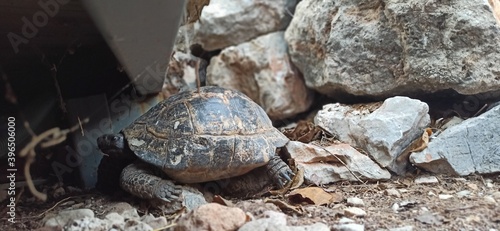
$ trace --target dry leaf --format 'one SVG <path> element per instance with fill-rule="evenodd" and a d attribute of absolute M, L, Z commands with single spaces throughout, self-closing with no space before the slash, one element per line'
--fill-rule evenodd
<path fill-rule="evenodd" d="M 426 128 L 423 133 L 420 139 L 415 140 L 412 144 L 411 147 L 410 152 L 416 152 L 424 150 L 428 145 L 430 135 L 432 135 L 432 129 L 430 128 Z"/>
<path fill-rule="evenodd" d="M 298 171 L 297 169 L 296 174 L 292 180 L 292 182 L 290 188 L 291 189 L 295 189 L 301 187 L 304 182 L 304 170 L 302 168 L 298 168 Z"/>
<path fill-rule="evenodd" d="M 298 203 L 306 202 L 306 203 L 318 205 L 322 205 L 330 203 L 335 199 L 333 195 L 329 193 L 328 193 L 321 188 L 319 187 L 306 187 L 308 188 L 304 188 L 293 190 L 289 195 L 289 199 Z"/>
<path fill-rule="evenodd" d="M 215 195 L 213 198 L 213 202 L 223 205 L 230 207 L 234 207 L 234 203 L 230 200 L 224 198 L 219 195 Z"/>
<path fill-rule="evenodd" d="M 303 142 L 304 143 L 308 143 L 314 140 L 318 140 L 323 135 L 326 133 L 321 127 L 317 126 L 312 123 L 308 121 L 302 120 L 297 123 L 297 124 L 294 128 L 286 129 L 282 133 L 290 139 L 290 140 Z"/>
<path fill-rule="evenodd" d="M 209 4 L 210 2 L 210 0 L 189 0 L 186 7 L 187 14 L 186 19 L 186 24 L 194 23 L 195 22 L 200 18 L 203 7 Z"/>

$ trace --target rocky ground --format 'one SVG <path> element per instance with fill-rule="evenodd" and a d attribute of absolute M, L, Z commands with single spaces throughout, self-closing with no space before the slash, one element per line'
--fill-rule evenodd
<path fill-rule="evenodd" d="M 228 206 L 240 208 L 250 216 L 244 219 L 255 219 L 280 225 L 284 231 L 283 218 L 268 210 L 286 214 L 286 226 L 300 226 L 311 225 L 318 222 L 325 224 L 332 230 L 498 230 L 500 226 L 500 175 L 489 176 L 451 177 L 440 176 L 433 180 L 419 177 L 411 177 L 395 179 L 385 182 L 363 184 L 341 183 L 322 186 L 322 190 L 333 196 L 330 203 L 323 205 L 313 205 L 314 195 L 304 193 L 302 197 L 308 197 L 313 200 L 301 199 L 301 205 L 291 203 L 287 196 L 271 200 L 267 197 L 245 200 L 232 199 Z M 2 217 L 1 230 L 60 230 L 56 228 L 43 228 L 48 219 L 65 210 L 76 211 L 80 209 L 90 209 L 96 218 L 113 217 L 108 214 L 115 211 L 127 219 L 124 210 L 138 211 L 134 219 L 148 224 L 158 230 L 165 230 L 176 225 L 180 214 L 164 215 L 159 211 L 149 208 L 143 203 L 123 193 L 119 193 L 111 197 L 97 192 L 83 192 L 71 187 L 57 187 L 46 188 L 50 194 L 59 193 L 56 197 L 44 203 L 35 201 L 28 191 L 23 193 L 16 208 L 17 216 L 16 223 L 12 224 Z M 222 224 L 232 222 L 228 220 L 220 220 L 223 212 L 205 214 L 210 219 L 198 222 L 198 228 L 209 222 Z M 93 216 L 86 211 L 77 216 Z M 69 224 L 81 226 L 86 224 L 71 222 Z M 148 230 L 148 226 L 141 226 L 138 230 Z M 154 219 L 144 214 L 154 214 Z M 263 219 L 266 215 L 271 217 L 267 221 Z M 3 217 L 7 213 L 2 212 Z"/>

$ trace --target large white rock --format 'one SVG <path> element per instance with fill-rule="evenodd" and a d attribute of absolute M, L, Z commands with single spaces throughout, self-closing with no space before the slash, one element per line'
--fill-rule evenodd
<path fill-rule="evenodd" d="M 296 4 L 298 0 L 211 0 L 209 5 L 204 7 L 201 15 L 199 19 L 194 25 L 194 42 L 200 44 L 206 50 L 216 50 L 241 43 L 267 33 L 284 30 L 289 23 Z"/>
<path fill-rule="evenodd" d="M 334 144 L 324 147 L 313 144 L 307 144 L 296 141 L 290 141 L 286 146 L 287 151 L 289 152 L 291 157 L 300 169 L 304 170 L 304 179 L 306 183 L 311 183 L 318 185 L 341 181 L 353 181 L 364 180 L 375 181 L 388 179 L 392 176 L 388 171 L 380 167 L 367 156 L 362 154 L 347 144 Z"/>
<path fill-rule="evenodd" d="M 353 107 L 336 104 L 324 106 L 323 110 L 319 111 L 314 120 L 316 124 L 336 135 L 340 141 L 346 142 L 356 147 L 363 149 L 379 164 L 400 175 L 405 173 L 408 162 L 408 158 L 398 158 L 409 146 L 412 142 L 423 134 L 424 130 L 430 123 L 429 109 L 426 103 L 406 97 L 397 96 L 388 99 L 378 108 L 375 111 L 372 104 L 365 107 L 359 106 Z"/>
<path fill-rule="evenodd" d="M 287 51 L 287 46 L 283 36 L 283 32 L 275 32 L 257 38 L 251 41 L 224 49 L 219 55 L 212 58 L 207 69 L 207 85 L 214 85 L 239 90 L 261 105 L 272 120 L 282 119 L 293 116 L 308 109 L 312 103 L 313 95 L 311 91 L 306 88 L 302 76 L 290 61 Z"/>
<path fill-rule="evenodd" d="M 329 96 L 343 96 L 347 95 L 385 97 L 397 95 L 407 95 L 451 89 L 463 94 L 474 94 L 500 90 L 499 74 L 500 70 L 500 25 L 494 14 L 488 0 L 427 1 L 412 1 L 402 0 L 354 1 L 304 0 L 298 4 L 293 18 L 284 36 L 289 44 L 291 58 L 304 75 L 307 86 Z"/>
<path fill-rule="evenodd" d="M 419 167 L 423 168 L 433 173 L 467 175 L 475 173 L 484 174 L 500 172 L 500 105 L 477 117 L 468 119 L 461 123 L 447 129 L 434 139 L 430 141 L 428 147 L 422 151 L 410 154 L 410 161 Z"/>

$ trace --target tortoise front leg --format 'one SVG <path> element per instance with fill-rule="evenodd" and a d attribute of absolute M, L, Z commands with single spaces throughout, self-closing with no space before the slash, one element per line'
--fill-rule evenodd
<path fill-rule="evenodd" d="M 267 171 L 268 176 L 273 180 L 274 184 L 280 187 L 281 188 L 285 187 L 286 184 L 291 181 L 294 176 L 293 172 L 290 168 L 280 157 L 276 155 L 277 156 L 273 156 L 265 166 Z"/>
<path fill-rule="evenodd" d="M 166 202 L 171 202 L 178 199 L 182 192 L 181 187 L 174 184 L 172 181 L 163 179 L 155 175 L 153 171 L 151 170 L 152 166 L 142 162 L 137 161 L 124 168 L 120 177 L 120 186 L 126 191 L 138 197 L 145 199 L 159 199 Z"/>

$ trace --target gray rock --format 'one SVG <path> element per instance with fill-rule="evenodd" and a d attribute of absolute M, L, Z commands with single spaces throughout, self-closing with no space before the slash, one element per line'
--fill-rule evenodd
<path fill-rule="evenodd" d="M 469 197 L 471 195 L 471 191 L 467 190 L 463 190 L 456 193 L 456 194 L 458 198 Z"/>
<path fill-rule="evenodd" d="M 250 221 L 246 223 L 237 230 L 240 231 L 255 231 L 259 230 L 280 231 L 329 231 L 330 229 L 326 224 L 320 223 L 315 223 L 311 225 L 297 226 L 287 226 L 287 215 L 283 213 L 279 212 L 271 211 L 264 211 L 265 218 L 258 219 L 256 220 Z"/>
<path fill-rule="evenodd" d="M 435 184 L 439 183 L 437 177 L 433 176 L 419 176 L 414 180 L 415 184 Z"/>
<path fill-rule="evenodd" d="M 393 228 L 387 229 L 390 231 L 413 231 L 414 229 L 414 227 L 412 226 L 402 226 L 404 227 Z"/>
<path fill-rule="evenodd" d="M 246 223 L 237 230 L 240 231 L 244 231 L 267 230 L 273 230 L 278 231 L 285 230 L 289 230 L 286 224 L 287 222 L 287 215 L 279 212 L 271 211 L 265 211 L 264 214 L 265 218 L 258 219 L 256 220 L 250 221 Z"/>
<path fill-rule="evenodd" d="M 366 216 L 366 211 L 363 210 L 363 209 L 355 207 L 349 207 L 344 209 L 344 214 L 349 217 L 362 217 Z"/>
<path fill-rule="evenodd" d="M 207 84 L 220 86 L 241 91 L 262 107 L 272 120 L 282 119 L 290 117 L 302 112 L 308 109 L 312 103 L 313 97 L 312 91 L 306 88 L 305 84 L 301 75 L 295 67 L 291 64 L 288 56 L 286 42 L 284 41 L 283 32 L 275 32 L 257 38 L 251 41 L 224 49 L 218 56 L 212 58 L 210 64 L 207 69 Z"/>
<path fill-rule="evenodd" d="M 360 1 L 327 1 L 303 0 L 298 4 L 293 18 L 284 35 L 289 44 L 291 58 L 304 75 L 308 87 L 331 96 L 344 96 L 348 94 L 361 96 L 387 97 L 397 95 L 406 95 L 450 89 L 468 95 L 496 91 L 500 88 L 500 82 L 497 78 L 500 68 L 496 61 L 500 59 L 500 25 L 492 12 L 492 7 L 485 0 L 461 0 L 444 2 L 430 1 L 383 0 L 370 2 Z"/>
<path fill-rule="evenodd" d="M 291 231 L 330 231 L 330 228 L 325 224 L 320 222 L 309 225 L 297 226 L 288 226 L 288 230 Z"/>
<path fill-rule="evenodd" d="M 483 174 L 500 172 L 500 135 L 500 106 L 498 106 L 479 116 L 468 119 L 457 125 L 447 129 L 434 139 L 430 141 L 428 147 L 422 151 L 410 154 L 410 161 L 417 166 L 434 173 L 449 174 L 454 174 L 463 176 L 475 173 Z"/>
<path fill-rule="evenodd" d="M 112 227 L 105 221 L 98 218 L 92 217 L 85 217 L 83 218 L 77 219 L 70 221 L 64 226 L 64 230 L 67 231 L 83 231 L 81 230 L 90 231 L 98 231 L 107 230 Z"/>
<path fill-rule="evenodd" d="M 365 230 L 364 225 L 360 224 L 348 223 L 350 224 L 342 224 L 336 225 L 334 226 L 334 230 L 339 231 L 363 231 Z"/>
<path fill-rule="evenodd" d="M 55 216 L 46 220 L 44 225 L 47 226 L 54 227 L 61 226 L 61 227 L 65 225 L 69 222 L 73 220 L 77 220 L 85 218 L 94 218 L 94 213 L 92 210 L 88 209 L 75 209 L 77 210 L 72 210 L 62 211 L 60 212 Z"/>
<path fill-rule="evenodd" d="M 290 141 L 286 146 L 287 151 L 294 160 L 298 167 L 304 170 L 304 179 L 306 183 L 312 183 L 318 185 L 326 184 L 339 181 L 356 181 L 359 179 L 373 181 L 379 180 L 388 179 L 392 176 L 387 170 L 381 168 L 367 156 L 362 154 L 347 144 L 335 144 L 325 147 L 318 146 L 313 143 L 306 144 L 296 141 Z"/>
<path fill-rule="evenodd" d="M 365 205 L 363 200 L 359 198 L 355 197 L 349 197 L 351 198 L 347 198 L 347 205 L 349 206 L 360 207 L 364 207 Z"/>
<path fill-rule="evenodd" d="M 412 99 L 405 97 L 396 96 L 385 100 L 383 104 L 377 109 L 370 113 L 373 109 L 369 110 L 370 106 L 362 107 L 358 106 L 358 108 L 342 106 L 338 104 L 324 106 L 323 110 L 319 111 L 314 120 L 315 124 L 319 125 L 337 136 L 342 141 L 364 150 L 379 164 L 398 174 L 404 174 L 408 163 L 408 158 L 403 156 L 399 158 L 414 140 L 422 136 L 423 131 L 430 123 L 430 117 L 428 114 L 428 105 L 418 100 Z"/>
<path fill-rule="evenodd" d="M 396 197 L 400 198 L 401 196 L 401 194 L 398 189 L 392 188 L 388 188 L 390 189 L 386 189 L 384 192 L 385 195 Z"/>
<path fill-rule="evenodd" d="M 119 214 L 115 212 L 113 212 L 106 215 L 105 218 L 111 226 L 116 225 L 120 225 L 124 223 L 125 222 L 125 218 Z"/>
<path fill-rule="evenodd" d="M 216 50 L 248 41 L 261 35 L 285 29 L 289 23 L 296 4 L 298 0 L 234 0 L 230 1 L 222 0 L 211 0 L 209 5 L 204 7 L 201 15 L 199 19 L 194 25 L 194 42 L 201 44 L 205 50 Z"/>
<path fill-rule="evenodd" d="M 194 23 L 190 23 L 192 24 L 188 24 L 180 26 L 177 34 L 174 46 L 174 51 L 179 52 L 185 53 L 189 54 L 191 50 L 191 45 L 193 45 L 194 41 Z"/>
<path fill-rule="evenodd" d="M 161 230 L 161 228 L 166 227 L 168 224 L 166 218 L 163 216 L 159 217 L 155 217 L 151 214 L 148 214 L 141 217 L 141 222 L 145 223 L 152 227 L 152 228 L 157 230 Z"/>
<path fill-rule="evenodd" d="M 139 216 L 136 209 L 130 207 L 130 205 L 126 203 L 118 203 L 112 206 L 113 208 L 109 210 L 110 212 L 104 216 L 104 219 L 95 218 L 92 210 L 86 209 L 82 209 L 67 211 L 62 211 L 54 217 L 49 219 L 45 224 L 46 227 L 60 227 L 65 229 L 63 230 L 86 230 L 90 231 L 113 230 L 148 231 L 153 230 L 153 227 L 159 229 L 167 225 L 166 218 L 164 217 L 160 217 L 156 218 L 149 214 L 142 217 Z"/>

